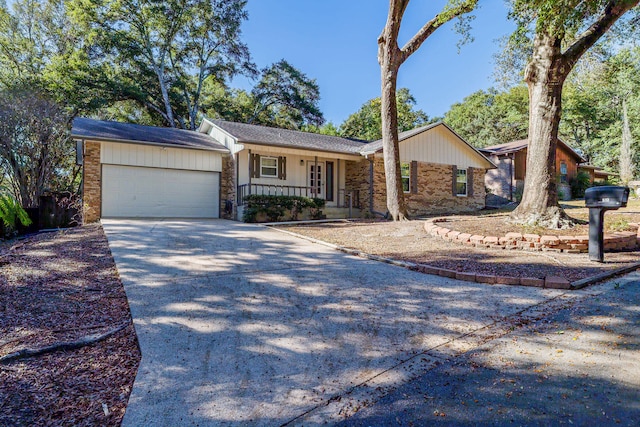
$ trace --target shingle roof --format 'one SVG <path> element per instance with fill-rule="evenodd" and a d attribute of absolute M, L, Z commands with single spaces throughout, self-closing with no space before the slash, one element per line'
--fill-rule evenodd
<path fill-rule="evenodd" d="M 358 155 L 361 148 L 365 145 L 364 141 L 353 139 L 277 128 L 218 120 L 209 120 L 209 121 L 236 138 L 239 143 L 250 143 L 254 144 L 316 150 L 330 152 L 353 154 Z"/>
<path fill-rule="evenodd" d="M 523 149 L 528 147 L 529 142 L 528 139 L 513 141 L 508 143 L 485 147 L 478 150 L 484 153 L 491 155 L 501 155 L 508 154 L 519 151 Z M 562 140 L 558 139 L 558 144 L 566 148 L 570 152 L 574 155 L 579 162 L 584 162 L 587 160 L 583 157 L 571 147 Z"/>
<path fill-rule="evenodd" d="M 76 118 L 73 122 L 71 136 L 75 138 L 90 139 L 100 141 L 115 141 L 155 145 L 175 146 L 181 148 L 187 148 L 216 151 L 229 151 L 225 146 L 217 142 L 208 135 L 194 131 L 170 128 L 157 127 L 110 121 L 104 121 L 85 118 Z"/>
<path fill-rule="evenodd" d="M 490 146 L 484 147 L 478 150 L 493 155 L 497 155 L 506 154 L 522 150 L 528 146 L 528 140 L 520 140 L 514 141 L 507 143 Z"/>
<path fill-rule="evenodd" d="M 431 124 L 405 131 L 398 134 L 398 142 L 404 140 L 440 125 L 444 125 L 444 122 L 437 122 L 432 124 Z M 360 151 L 363 153 L 373 153 L 378 151 L 383 148 L 383 142 L 381 138 L 377 140 L 369 143 Z"/>

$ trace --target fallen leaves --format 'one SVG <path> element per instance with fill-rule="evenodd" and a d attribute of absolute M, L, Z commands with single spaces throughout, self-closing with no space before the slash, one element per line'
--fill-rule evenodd
<path fill-rule="evenodd" d="M 0 256 L 4 263 L 0 269 L 0 357 L 26 349 L 37 349 L 63 342 L 72 342 L 125 325 L 123 329 L 99 342 L 73 349 L 56 349 L 50 353 L 16 360 L 0 366 L 0 425 L 33 425 L 116 426 L 120 424 L 139 362 L 140 356 L 125 294 L 121 284 L 102 229 L 97 224 L 61 232 L 40 234 L 24 240 L 9 249 L 3 244 L 4 251 Z"/>
<path fill-rule="evenodd" d="M 570 281 L 578 280 L 628 265 L 638 260 L 638 251 L 630 252 L 607 253 L 607 263 L 595 264 L 588 260 L 587 254 L 548 253 L 526 252 L 527 251 L 477 248 L 445 241 L 428 235 L 423 229 L 424 221 L 384 222 L 351 221 L 347 222 L 292 226 L 279 226 L 281 229 L 373 255 L 404 261 L 427 264 L 434 267 L 463 272 L 514 277 L 526 277 L 543 278 L 547 276 L 556 276 L 563 277 Z M 483 216 L 471 221 L 474 217 L 461 217 L 469 227 L 475 227 L 472 234 L 482 234 L 483 221 L 488 218 Z"/>

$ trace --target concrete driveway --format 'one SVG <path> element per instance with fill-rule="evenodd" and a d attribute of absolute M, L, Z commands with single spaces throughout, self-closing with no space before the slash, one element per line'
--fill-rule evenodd
<path fill-rule="evenodd" d="M 539 316 L 555 304 L 559 306 L 579 293 L 545 289 L 476 284 L 421 274 L 386 264 L 357 258 L 260 226 L 220 220 L 159 221 L 147 220 L 102 220 L 129 302 L 142 353 L 142 359 L 124 420 L 123 426 L 182 425 L 250 425 L 315 424 L 336 421 L 450 358 L 507 332 L 513 319 Z"/>

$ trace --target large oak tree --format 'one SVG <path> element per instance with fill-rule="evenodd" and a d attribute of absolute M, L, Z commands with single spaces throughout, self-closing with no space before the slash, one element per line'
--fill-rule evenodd
<path fill-rule="evenodd" d="M 120 100 L 130 99 L 154 114 L 160 115 L 167 126 L 193 129 L 197 127 L 201 105 L 202 90 L 206 80 L 210 78 L 224 81 L 241 72 L 251 74 L 255 72 L 247 47 L 240 39 L 242 23 L 247 19 L 246 0 L 69 0 L 69 8 L 75 24 L 92 40 L 91 61 L 95 67 L 110 65 L 114 87 L 118 91 Z"/>
<path fill-rule="evenodd" d="M 613 25 L 622 16 L 638 4 L 640 0 L 513 0 L 511 15 L 519 25 L 516 34 L 523 37 L 519 40 L 526 43 L 526 31 L 533 28 L 532 52 L 524 73 L 524 78 L 528 86 L 530 107 L 526 175 L 522 200 L 511 216 L 514 223 L 533 224 L 554 228 L 570 227 L 571 221 L 558 204 L 558 199 L 555 172 L 555 155 L 561 112 L 561 101 L 564 82 L 576 63 Z"/>
<path fill-rule="evenodd" d="M 424 24 L 422 28 L 400 49 L 398 42 L 398 37 L 403 17 L 410 0 L 390 0 L 387 20 L 384 28 L 378 39 L 378 59 L 381 69 L 381 117 L 384 161 L 386 182 L 387 206 L 390 216 L 394 220 L 405 220 L 408 216 L 402 186 L 399 154 L 398 133 L 398 117 L 396 97 L 397 80 L 400 67 L 413 53 L 417 51 L 424 41 L 440 27 L 455 18 L 471 12 L 477 4 L 477 0 L 450 0 L 440 13 Z"/>

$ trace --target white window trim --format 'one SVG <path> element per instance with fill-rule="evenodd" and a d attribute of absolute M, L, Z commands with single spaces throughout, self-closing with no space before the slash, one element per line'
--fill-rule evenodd
<path fill-rule="evenodd" d="M 279 161 L 278 157 L 268 156 L 261 156 L 260 159 L 260 177 L 263 178 L 278 178 L 278 171 Z M 264 166 L 262 161 L 266 159 L 270 159 L 275 160 L 275 166 L 269 166 L 271 165 Z M 267 175 L 263 174 L 263 167 L 265 168 L 272 169 L 275 171 L 275 175 Z"/>
<path fill-rule="evenodd" d="M 457 180 L 461 172 L 464 172 L 465 179 L 464 184 L 465 182 L 465 192 L 464 194 L 460 193 L 458 193 L 456 184 L 456 196 L 459 197 L 468 197 L 468 184 L 469 186 L 468 179 L 468 174 L 466 169 L 457 169 L 456 174 L 456 183 L 461 182 Z"/>
<path fill-rule="evenodd" d="M 411 193 L 411 162 L 401 162 L 401 182 L 406 178 L 408 181 L 408 189 L 406 190 L 402 189 L 405 194 Z M 407 165 L 408 167 L 408 175 L 402 175 L 402 165 Z"/>

